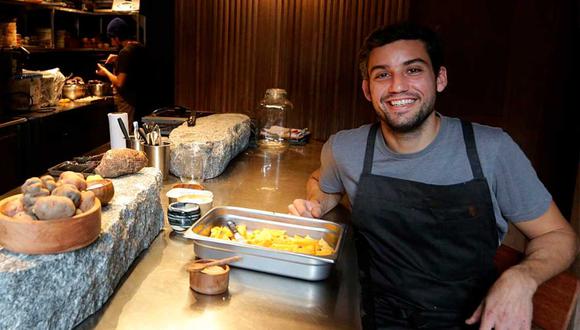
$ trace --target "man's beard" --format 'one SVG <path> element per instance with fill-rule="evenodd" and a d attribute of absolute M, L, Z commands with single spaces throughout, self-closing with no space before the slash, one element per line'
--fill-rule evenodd
<path fill-rule="evenodd" d="M 434 110 L 435 96 L 422 105 L 418 112 L 411 118 L 407 121 L 401 123 L 396 120 L 396 115 L 390 114 L 387 110 L 379 109 L 377 113 L 381 120 L 386 123 L 389 128 L 394 132 L 399 133 L 407 133 L 412 132 L 418 129 L 433 112 Z M 387 102 L 381 100 L 381 105 L 384 105 L 386 107 Z"/>

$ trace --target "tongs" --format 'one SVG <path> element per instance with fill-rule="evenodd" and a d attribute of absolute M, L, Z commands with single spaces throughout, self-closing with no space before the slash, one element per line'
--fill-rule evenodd
<path fill-rule="evenodd" d="M 144 139 L 145 139 L 146 144 L 151 145 L 161 145 L 161 132 L 159 126 L 156 124 L 144 123 L 143 126 L 144 129 L 139 129 L 140 134 L 145 135 Z"/>

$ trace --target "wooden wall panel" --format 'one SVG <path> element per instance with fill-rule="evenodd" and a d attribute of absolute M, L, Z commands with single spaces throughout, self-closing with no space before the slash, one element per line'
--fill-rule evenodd
<path fill-rule="evenodd" d="M 286 88 L 295 110 L 289 114 L 289 125 L 293 127 L 309 127 L 313 132 L 313 138 L 324 139 L 341 129 L 355 127 L 374 119 L 374 113 L 360 90 L 361 80 L 358 73 L 357 54 L 364 37 L 378 26 L 403 20 L 407 18 L 409 0 L 278 0 L 176 0 L 175 25 L 175 44 L 176 50 L 175 73 L 175 103 L 200 110 L 208 110 L 218 112 L 241 112 L 252 116 L 256 105 L 263 96 L 266 89 L 271 87 Z"/>
<path fill-rule="evenodd" d="M 578 107 L 574 97 L 578 92 L 577 74 L 578 66 L 573 64 L 579 53 L 578 39 L 580 32 L 580 18 L 578 12 L 578 1 L 542 1 L 508 0 L 469 1 L 455 0 L 424 0 L 412 3 L 408 19 L 437 29 L 444 41 L 449 83 L 445 91 L 438 97 L 437 110 L 445 114 L 504 128 L 521 147 L 533 164 L 541 180 L 546 186 L 565 215 L 570 216 L 572 206 L 574 185 L 579 163 L 580 140 L 578 136 Z"/>

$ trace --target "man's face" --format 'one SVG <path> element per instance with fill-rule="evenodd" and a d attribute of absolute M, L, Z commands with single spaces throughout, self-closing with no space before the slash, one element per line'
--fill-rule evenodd
<path fill-rule="evenodd" d="M 363 90 L 366 98 L 371 101 L 376 112 L 380 119 L 385 123 L 395 132 L 410 132 L 416 130 L 433 112 L 437 92 L 443 91 L 447 83 L 446 69 L 442 66 L 437 77 L 433 71 L 430 59 L 423 42 L 418 40 L 399 40 L 371 50 L 368 62 L 369 78 L 363 81 Z"/>
<path fill-rule="evenodd" d="M 120 39 L 117 37 L 111 37 L 111 44 L 113 47 L 117 47 L 117 46 L 121 45 Z"/>

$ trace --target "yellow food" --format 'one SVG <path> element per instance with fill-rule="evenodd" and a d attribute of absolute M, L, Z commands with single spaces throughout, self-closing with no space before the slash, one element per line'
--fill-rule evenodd
<path fill-rule="evenodd" d="M 92 181 L 99 180 L 103 180 L 103 177 L 99 176 L 101 175 L 96 174 L 94 175 L 89 175 L 86 179 L 87 182 Z"/>
<path fill-rule="evenodd" d="M 245 239 L 248 244 L 256 245 L 281 250 L 292 252 L 323 256 L 329 255 L 334 253 L 334 249 L 322 238 L 318 240 L 314 239 L 307 235 L 303 237 L 298 235 L 291 236 L 287 235 L 285 230 L 266 229 L 257 229 L 252 231 L 248 231 L 245 225 L 237 225 L 236 228 L 240 234 Z M 227 240 L 235 240 L 232 232 L 225 226 L 215 226 L 211 228 L 210 237 L 213 238 Z"/>

